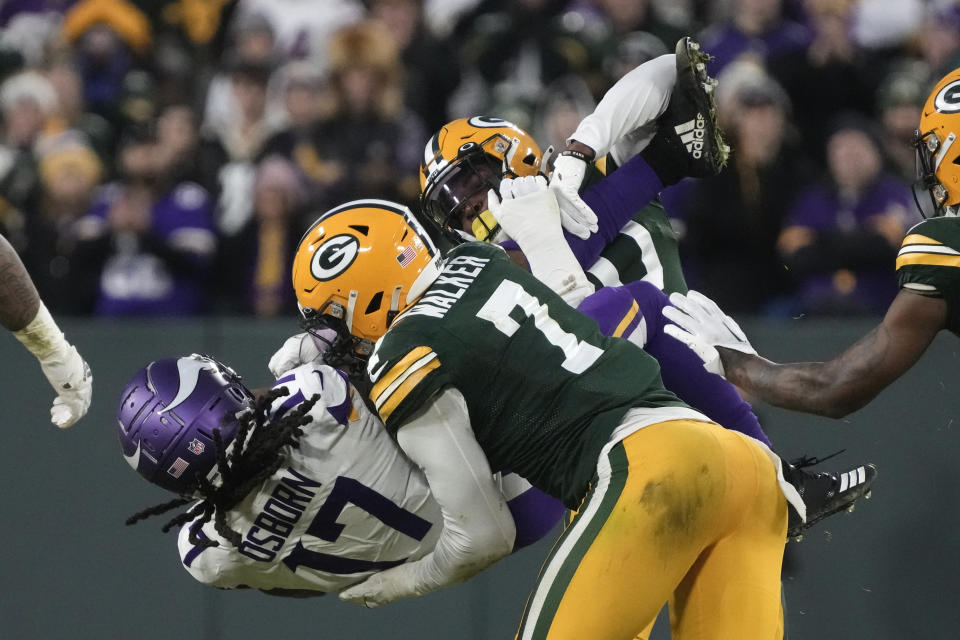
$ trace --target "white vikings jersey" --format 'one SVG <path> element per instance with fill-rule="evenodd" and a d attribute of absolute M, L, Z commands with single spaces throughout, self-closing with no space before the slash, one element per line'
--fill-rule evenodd
<path fill-rule="evenodd" d="M 242 544 L 236 548 L 218 534 L 212 522 L 205 523 L 202 534 L 220 545 L 202 549 L 189 544 L 189 523 L 180 530 L 178 544 L 183 565 L 198 581 L 222 588 L 292 589 L 337 592 L 378 571 L 421 557 L 433 549 L 442 527 L 442 517 L 421 471 L 410 462 L 342 374 L 326 365 L 309 364 L 298 367 L 277 381 L 277 386 L 286 386 L 290 395 L 277 400 L 272 409 L 278 416 L 317 393 L 322 397 L 311 410 L 312 422 L 304 426 L 299 448 L 287 447 L 281 450 L 285 459 L 274 475 L 227 514 L 227 524 L 242 536 Z"/>

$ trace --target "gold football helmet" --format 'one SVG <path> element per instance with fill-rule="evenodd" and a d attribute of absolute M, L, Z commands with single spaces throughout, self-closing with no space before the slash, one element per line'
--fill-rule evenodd
<path fill-rule="evenodd" d="M 960 203 L 960 142 L 957 138 L 960 131 L 960 69 L 956 69 L 941 79 L 929 96 L 923 108 L 920 123 L 915 138 L 917 157 L 918 180 L 914 185 L 914 194 L 918 207 L 924 212 L 917 197 L 917 188 L 930 193 L 934 215 L 957 215 Z"/>
<path fill-rule="evenodd" d="M 484 116 L 457 119 L 447 124 L 427 142 L 420 169 L 421 209 L 443 228 L 461 229 L 464 210 L 473 206 L 475 215 L 486 209 L 486 195 L 489 189 L 497 190 L 501 179 L 536 175 L 542 172 L 543 153 L 530 134 L 513 124 L 502 119 Z"/>
<path fill-rule="evenodd" d="M 396 316 L 410 307 L 439 274 L 440 251 L 406 206 L 383 200 L 359 200 L 346 203 L 323 214 L 306 233 L 300 242 L 293 261 L 292 278 L 305 329 L 330 345 L 323 358 L 329 364 L 355 374 L 372 351 L 374 342 L 384 334 Z"/>

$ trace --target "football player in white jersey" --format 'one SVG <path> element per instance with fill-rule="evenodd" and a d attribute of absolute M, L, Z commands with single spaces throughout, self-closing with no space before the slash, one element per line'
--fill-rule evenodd
<path fill-rule="evenodd" d="M 338 592 L 377 572 L 430 554 L 444 526 L 456 530 L 462 523 L 444 520 L 422 472 L 403 454 L 378 418 L 369 411 L 342 372 L 322 364 L 305 364 L 287 373 L 270 392 L 257 401 L 232 369 L 210 358 L 196 355 L 156 360 L 137 372 L 122 394 L 118 416 L 120 445 L 129 464 L 152 482 L 182 497 L 134 515 L 127 524 L 182 506 L 192 505 L 163 528 L 179 527 L 179 550 L 184 567 L 199 581 L 220 588 L 255 588 L 275 595 L 302 596 Z M 517 514 L 518 532 L 509 513 L 488 533 L 509 551 L 541 538 L 559 521 L 563 509 L 513 474 L 500 483 L 509 511 Z"/>
<path fill-rule="evenodd" d="M 0 235 L 0 325 L 7 329 L 39 360 L 43 373 L 57 394 L 51 409 L 51 422 L 61 428 L 70 427 L 86 414 L 91 401 L 92 389 L 92 376 L 89 367 L 73 345 L 69 343 L 42 301 L 31 278 L 15 250 L 4 237 Z"/>

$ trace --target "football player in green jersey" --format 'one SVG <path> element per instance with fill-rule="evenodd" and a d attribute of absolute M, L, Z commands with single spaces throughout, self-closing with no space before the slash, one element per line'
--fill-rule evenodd
<path fill-rule="evenodd" d="M 548 559 L 522 621 L 519 638 L 627 638 L 645 628 L 674 590 L 684 594 L 673 614 L 675 640 L 710 637 L 775 638 L 782 634 L 779 575 L 787 520 L 786 488 L 778 479 L 776 458 L 759 442 L 715 425 L 662 387 L 657 362 L 630 341 L 602 336 L 595 321 L 580 314 L 531 274 L 513 264 L 499 247 L 471 242 L 453 248 L 442 262 L 431 239 L 403 207 L 383 201 L 357 201 L 329 212 L 305 235 L 294 263 L 294 286 L 305 315 L 332 330 L 355 352 L 369 352 L 370 400 L 409 457 L 423 468 L 446 524 L 434 551 L 416 562 L 382 572 L 340 594 L 342 599 L 373 607 L 462 581 L 504 556 L 512 548 L 513 522 L 491 479 L 491 471 L 514 471 L 579 512 Z"/>
<path fill-rule="evenodd" d="M 909 229 L 895 263 L 900 290 L 878 326 L 831 361 L 779 364 L 757 356 L 736 323 L 702 295 L 672 296 L 671 301 L 678 307 L 664 312 L 677 326 L 665 329 L 697 351 L 708 369 L 720 374 L 742 389 L 776 406 L 840 419 L 867 404 L 880 392 L 914 365 L 942 329 L 960 335 L 960 170 L 960 142 L 960 68 L 940 79 L 925 103 L 916 138 L 919 174 L 918 186 L 929 193 L 934 216 Z"/>

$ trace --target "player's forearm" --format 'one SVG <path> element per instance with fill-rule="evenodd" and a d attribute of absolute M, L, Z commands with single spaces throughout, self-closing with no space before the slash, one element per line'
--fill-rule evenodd
<path fill-rule="evenodd" d="M 872 384 L 866 363 L 860 367 L 848 367 L 837 361 L 779 364 L 754 355 L 739 352 L 721 347 L 720 352 L 727 380 L 749 393 L 772 405 L 787 409 L 834 418 L 841 418 L 867 404 L 881 389 Z"/>
<path fill-rule="evenodd" d="M 419 596 L 465 581 L 509 554 L 512 549 L 512 540 L 501 539 L 488 541 L 458 536 L 451 536 L 446 538 L 442 537 L 434 551 L 417 561 L 401 565 L 376 574 L 370 578 L 379 582 L 381 593 L 377 599 L 380 604 L 400 599 Z"/>
<path fill-rule="evenodd" d="M 502 493 L 494 482 L 488 463 L 469 426 L 469 415 L 462 394 L 451 387 L 434 397 L 430 403 L 397 432 L 398 443 L 414 462 L 424 470 L 432 492 L 443 513 L 444 527 L 433 551 L 417 561 L 389 569 L 373 576 L 354 593 L 368 598 L 368 602 L 382 604 L 401 598 L 421 595 L 465 580 L 511 552 L 516 534 L 515 527 Z M 363 595 L 369 588 L 369 596 Z"/>
<path fill-rule="evenodd" d="M 33 282 L 16 252 L 6 239 L 0 236 L 0 324 L 10 331 L 19 331 L 28 325 L 36 316 L 40 305 L 40 299 Z"/>

